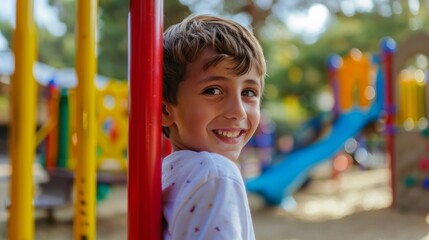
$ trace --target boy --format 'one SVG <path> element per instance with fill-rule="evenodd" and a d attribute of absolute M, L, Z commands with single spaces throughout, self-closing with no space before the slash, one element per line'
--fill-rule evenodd
<path fill-rule="evenodd" d="M 266 68 L 262 49 L 253 34 L 240 25 L 232 21 L 212 16 L 190 16 L 178 24 L 171 27 L 164 32 L 163 99 L 162 120 L 163 132 L 171 141 L 174 151 L 162 161 L 163 215 L 166 225 L 164 229 L 164 239 L 255 239 L 254 232 L 245 187 L 238 168 L 235 163 L 243 147 L 251 137 L 259 124 L 261 95 L 263 91 Z"/>

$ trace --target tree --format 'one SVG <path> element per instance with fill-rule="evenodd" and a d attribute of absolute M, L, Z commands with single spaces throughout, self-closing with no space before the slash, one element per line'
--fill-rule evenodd
<path fill-rule="evenodd" d="M 117 0 L 99 0 L 99 16 L 97 37 L 98 69 L 98 73 L 113 78 L 123 80 L 127 80 L 128 60 L 128 25 L 129 1 Z M 76 0 L 49 0 L 49 4 L 57 8 L 59 20 L 65 25 L 66 31 L 62 36 L 54 36 L 45 28 L 39 26 L 37 34 L 38 44 L 38 61 L 42 62 L 57 68 L 72 67 L 75 65 L 75 36 L 74 34 L 76 26 Z M 189 8 L 181 4 L 176 0 L 164 1 L 164 23 L 165 28 L 180 21 L 181 19 L 190 14 Z M 10 46 L 13 28 L 8 22 L 0 22 L 2 32 L 8 40 Z"/>
<path fill-rule="evenodd" d="M 99 3 L 99 33 L 98 37 L 99 41 L 98 46 L 98 66 L 100 74 L 119 79 L 127 79 L 128 53 L 128 10 L 129 8 L 128 1 L 114 0 L 101 0 Z"/>
<path fill-rule="evenodd" d="M 236 0 L 232 1 L 218 0 L 212 2 L 211 13 L 232 17 L 244 16 L 250 20 L 250 26 L 260 40 L 267 58 L 268 68 L 268 74 L 267 83 L 275 86 L 278 90 L 278 97 L 274 99 L 280 99 L 289 94 L 295 94 L 310 102 L 314 97 L 314 92 L 322 86 L 327 84 L 326 71 L 326 60 L 330 54 L 334 53 L 342 55 L 352 48 L 358 48 L 364 51 L 378 51 L 379 40 L 385 36 L 390 36 L 399 41 L 416 29 L 420 29 L 428 24 L 427 9 L 422 1 L 418 12 L 409 8 L 407 1 L 391 1 L 373 0 L 373 7 L 369 9 L 363 9 L 354 1 L 332 0 L 322 2 L 330 10 L 331 20 L 325 32 L 319 36 L 318 41 L 311 44 L 303 42 L 300 33 L 292 33 L 284 21 L 284 17 L 300 11 L 305 11 L 320 1 L 314 0 L 293 1 L 287 0 L 256 1 L 250 0 Z M 127 79 L 128 23 L 128 1 L 118 0 L 99 0 L 98 50 L 98 73 L 118 79 Z M 60 20 L 65 24 L 67 30 L 62 37 L 54 37 L 46 29 L 40 28 L 38 33 L 39 45 L 39 60 L 56 67 L 74 67 L 75 40 L 74 35 L 76 12 L 76 0 L 49 0 L 50 4 L 58 8 Z M 198 12 L 201 7 L 205 8 L 208 2 L 193 0 L 169 0 L 164 2 L 164 24 L 165 28 L 178 22 L 193 11 Z M 345 10 L 344 3 L 355 4 L 353 15 Z M 10 37 L 9 29 L 2 24 L 2 33 Z M 296 80 L 301 75 L 302 81 Z M 402 9 L 401 13 L 396 9 Z"/>

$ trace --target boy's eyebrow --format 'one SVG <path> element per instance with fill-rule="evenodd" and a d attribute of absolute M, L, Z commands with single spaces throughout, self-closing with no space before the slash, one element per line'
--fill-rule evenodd
<path fill-rule="evenodd" d="M 213 75 L 206 77 L 198 80 L 197 83 L 201 83 L 214 81 L 221 80 L 228 80 L 228 78 L 223 76 Z"/>
<path fill-rule="evenodd" d="M 246 79 L 245 82 L 253 85 L 258 85 L 260 88 L 261 84 L 261 80 L 254 79 L 252 78 L 248 78 L 250 79 Z"/>
<path fill-rule="evenodd" d="M 213 75 L 214 76 L 209 76 L 205 78 L 200 79 L 196 82 L 199 83 L 203 83 L 208 82 L 221 80 L 224 81 L 230 79 L 228 78 L 223 76 Z M 246 79 L 245 82 L 250 84 L 255 85 L 261 86 L 261 82 L 262 81 L 258 80 L 252 78 L 248 78 L 250 79 Z"/>

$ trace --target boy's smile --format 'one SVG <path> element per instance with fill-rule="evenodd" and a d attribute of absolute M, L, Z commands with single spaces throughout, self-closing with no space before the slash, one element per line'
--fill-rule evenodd
<path fill-rule="evenodd" d="M 193 63 L 188 64 L 184 79 L 179 85 L 177 93 L 177 105 L 164 102 L 167 114 L 163 114 L 162 125 L 170 128 L 170 137 L 174 151 L 181 150 L 207 151 L 217 153 L 236 161 L 242 149 L 255 131 L 259 123 L 262 86 L 261 77 L 254 68 L 244 75 L 236 76 L 231 69 L 232 64 L 230 60 L 222 60 L 211 66 L 206 66 L 208 62 L 218 56 L 214 51 L 205 48 Z"/>

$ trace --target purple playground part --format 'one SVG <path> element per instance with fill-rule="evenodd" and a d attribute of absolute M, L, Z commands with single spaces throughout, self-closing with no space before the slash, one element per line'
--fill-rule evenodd
<path fill-rule="evenodd" d="M 429 176 L 427 177 L 425 177 L 422 182 L 422 188 L 426 190 L 429 190 Z"/>

